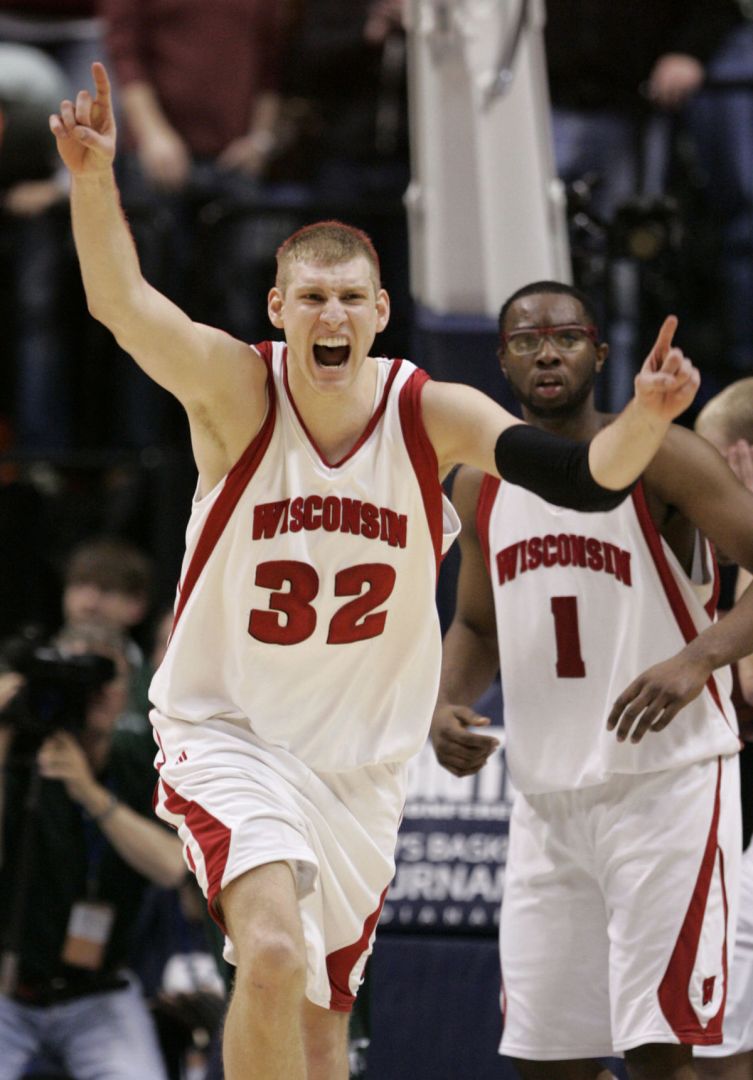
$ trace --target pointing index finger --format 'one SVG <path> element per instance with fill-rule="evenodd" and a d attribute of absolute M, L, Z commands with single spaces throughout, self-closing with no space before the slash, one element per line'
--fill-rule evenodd
<path fill-rule="evenodd" d="M 110 102 L 111 94 L 110 82 L 104 65 L 100 61 L 95 61 L 92 65 L 92 74 L 96 90 L 97 100 L 104 105 L 109 106 Z"/>
<path fill-rule="evenodd" d="M 659 331 L 653 351 L 656 368 L 660 368 L 662 363 L 672 346 L 673 337 L 678 325 L 678 321 L 677 317 L 673 315 L 669 315 L 665 319 Z"/>

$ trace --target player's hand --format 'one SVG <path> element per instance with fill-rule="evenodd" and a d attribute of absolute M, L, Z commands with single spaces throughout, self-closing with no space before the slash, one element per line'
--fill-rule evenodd
<path fill-rule="evenodd" d="M 94 99 L 88 90 L 81 90 L 77 95 L 75 103 L 68 100 L 62 101 L 59 114 L 53 114 L 49 121 L 51 131 L 55 137 L 58 153 L 73 176 L 94 176 L 109 170 L 115 155 L 116 129 L 112 106 L 110 84 L 105 68 L 99 61 L 92 64 L 92 73 L 96 90 Z"/>
<path fill-rule="evenodd" d="M 491 722 L 489 718 L 480 716 L 466 706 L 448 705 L 438 707 L 434 715 L 431 731 L 431 738 L 437 759 L 442 766 L 458 777 L 471 775 L 479 771 L 491 755 L 499 746 L 499 741 L 492 736 L 477 734 L 472 729 L 478 727 L 489 726 Z"/>
<path fill-rule="evenodd" d="M 695 661 L 681 653 L 674 657 L 653 666 L 636 678 L 617 699 L 608 717 L 607 729 L 615 732 L 618 741 L 624 741 L 630 736 L 630 742 L 638 743 L 648 731 L 658 732 L 664 729 L 684 706 L 698 696 L 712 673 L 708 665 L 700 661 Z"/>
<path fill-rule="evenodd" d="M 635 379 L 635 397 L 640 405 L 662 421 L 669 422 L 685 411 L 694 399 L 700 384 L 700 374 L 692 363 L 672 341 L 678 324 L 677 318 L 671 314 L 665 320 L 654 344 Z"/>

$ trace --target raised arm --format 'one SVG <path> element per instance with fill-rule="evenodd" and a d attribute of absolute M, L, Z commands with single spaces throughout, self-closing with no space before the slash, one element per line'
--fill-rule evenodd
<path fill-rule="evenodd" d="M 497 740 L 474 730 L 489 725 L 489 718 L 478 716 L 471 706 L 488 687 L 499 667 L 495 616 L 491 588 L 475 525 L 476 507 L 483 473 L 470 469 L 460 469 L 453 483 L 453 502 L 463 523 L 460 537 L 461 559 L 454 618 L 444 638 L 442 669 L 438 699 L 431 728 L 431 738 L 438 762 L 457 776 L 466 776 L 479 770 L 498 745 Z"/>
<path fill-rule="evenodd" d="M 80 90 L 75 102 L 63 101 L 59 113 L 49 119 L 61 158 L 71 174 L 71 204 L 74 236 L 90 313 L 110 329 L 124 350 L 157 382 L 180 399 L 189 416 L 199 469 L 217 479 L 234 463 L 260 425 L 264 413 L 266 369 L 259 355 L 220 330 L 197 324 L 143 278 L 134 243 L 122 210 L 112 167 L 117 143 L 109 80 L 103 64 L 94 63 L 92 70 L 96 91 L 94 99 L 88 90 Z"/>
<path fill-rule="evenodd" d="M 672 316 L 667 319 L 635 382 L 635 396 L 613 423 L 601 430 L 588 444 L 577 444 L 523 424 L 491 399 L 469 387 L 445 383 L 428 383 L 424 392 L 424 420 L 437 454 L 442 476 L 454 464 L 463 462 L 527 487 L 555 503 L 586 510 L 604 508 L 604 492 L 622 492 L 638 478 L 657 451 L 672 420 L 683 412 L 693 400 L 700 381 L 696 368 L 671 342 L 678 321 Z"/>

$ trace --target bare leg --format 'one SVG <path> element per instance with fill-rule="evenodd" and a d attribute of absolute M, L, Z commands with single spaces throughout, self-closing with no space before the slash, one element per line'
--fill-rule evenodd
<path fill-rule="evenodd" d="M 695 1058 L 694 1063 L 699 1080 L 753 1080 L 753 1051 L 749 1051 L 723 1058 Z"/>
<path fill-rule="evenodd" d="M 348 1028 L 349 1014 L 324 1009 L 305 999 L 303 1006 L 303 1028 L 305 1055 L 308 1070 L 306 1074 L 307 1080 L 348 1080 Z"/>
<path fill-rule="evenodd" d="M 220 898 L 223 915 L 238 958 L 233 994 L 225 1023 L 223 1042 L 225 1080 L 306 1080 L 302 1017 L 306 969 L 305 947 L 293 875 L 286 863 L 272 863 L 247 872 L 224 889 Z"/>
<path fill-rule="evenodd" d="M 697 1080 L 697 1073 L 694 1066 L 691 1047 L 682 1045 L 662 1044 L 647 1044 L 625 1052 L 625 1058 L 629 1080 Z"/>

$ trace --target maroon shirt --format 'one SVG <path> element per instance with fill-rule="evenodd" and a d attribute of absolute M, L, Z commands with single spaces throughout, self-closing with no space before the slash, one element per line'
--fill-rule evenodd
<path fill-rule="evenodd" d="M 281 5 L 271 0 L 100 0 L 100 8 L 106 20 L 106 44 L 116 83 L 122 87 L 133 81 L 147 81 L 156 93 L 166 117 L 196 156 L 215 157 L 234 139 L 247 132 L 258 95 L 278 89 L 281 42 L 278 13 Z"/>
<path fill-rule="evenodd" d="M 0 11 L 26 17 L 31 16 L 53 19 L 62 18 L 87 18 L 95 16 L 98 12 L 99 0 L 0 0 Z"/>

